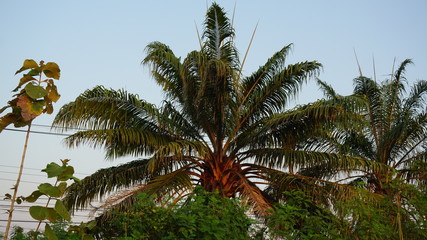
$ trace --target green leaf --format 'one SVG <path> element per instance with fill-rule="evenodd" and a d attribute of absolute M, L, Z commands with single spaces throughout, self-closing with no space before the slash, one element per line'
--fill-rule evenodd
<path fill-rule="evenodd" d="M 86 228 L 88 228 L 90 230 L 94 228 L 95 226 L 96 228 L 96 220 L 93 220 L 86 223 Z"/>
<path fill-rule="evenodd" d="M 24 75 L 29 76 L 36 76 L 40 74 L 39 70 L 33 69 L 31 70 L 26 74 Z"/>
<path fill-rule="evenodd" d="M 58 240 L 58 239 L 54 232 L 48 223 L 47 225 L 46 223 L 44 235 L 46 236 L 48 240 Z"/>
<path fill-rule="evenodd" d="M 43 71 L 44 73 L 47 77 L 52 78 L 59 80 L 60 76 L 60 69 L 58 65 L 56 63 L 52 62 L 49 62 L 44 66 Z"/>
<path fill-rule="evenodd" d="M 61 200 L 57 200 L 54 208 L 58 215 L 59 214 L 64 220 L 68 221 L 71 221 L 71 217 L 67 209 Z"/>
<path fill-rule="evenodd" d="M 68 180 L 72 178 L 74 173 L 74 168 L 71 166 L 67 166 L 66 168 L 65 166 L 65 171 L 64 171 L 58 176 L 58 180 L 60 181 L 64 181 Z"/>
<path fill-rule="evenodd" d="M 61 194 L 59 188 L 51 185 L 50 183 L 42 183 L 44 184 L 40 184 L 38 188 L 41 192 L 49 196 L 54 197 L 61 197 Z"/>
<path fill-rule="evenodd" d="M 40 86 L 34 85 L 30 83 L 26 85 L 25 90 L 28 96 L 35 100 L 43 97 L 48 95 L 48 93 L 44 88 Z"/>
<path fill-rule="evenodd" d="M 46 207 L 38 206 L 31 206 L 29 210 L 31 216 L 35 219 L 41 221 L 46 219 L 48 215 L 48 209 Z"/>
<path fill-rule="evenodd" d="M 95 238 L 90 235 L 85 235 L 83 239 L 84 240 L 95 240 L 93 239 Z"/>
<path fill-rule="evenodd" d="M 56 163 L 52 162 L 52 163 L 47 164 L 46 168 L 42 170 L 42 172 L 46 172 L 48 174 L 48 178 L 57 177 L 63 173 L 66 169 L 66 167 L 64 166 L 60 166 Z"/>
<path fill-rule="evenodd" d="M 59 189 L 61 196 L 63 195 L 66 189 L 67 185 L 67 184 L 66 182 L 62 182 L 56 187 Z"/>
<path fill-rule="evenodd" d="M 35 202 L 39 197 L 43 195 L 43 193 L 38 190 L 36 190 L 27 197 L 24 198 L 25 201 L 30 202 Z"/>
<path fill-rule="evenodd" d="M 55 209 L 51 208 L 47 208 L 48 213 L 47 217 L 47 221 L 48 220 L 51 222 L 56 222 L 59 217 L 59 215 L 56 211 Z"/>
<path fill-rule="evenodd" d="M 23 65 L 15 74 L 19 73 L 28 69 L 35 68 L 39 67 L 38 66 L 38 65 L 34 60 L 30 59 L 26 59 L 26 61 L 25 59 Z"/>

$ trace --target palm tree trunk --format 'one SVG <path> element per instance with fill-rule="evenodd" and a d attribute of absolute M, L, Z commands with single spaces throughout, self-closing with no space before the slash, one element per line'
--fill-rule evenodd
<path fill-rule="evenodd" d="M 397 220 L 399 236 L 399 240 L 404 240 L 404 237 L 402 227 L 402 223 L 400 211 L 401 211 L 401 203 L 400 192 L 395 196 L 398 209 L 397 214 Z"/>
<path fill-rule="evenodd" d="M 4 240 L 7 240 L 8 238 L 10 227 L 11 225 L 14 208 L 15 203 L 19 185 L 21 180 L 26 153 L 28 142 L 31 126 L 31 122 L 28 126 L 23 152 L 19 171 L 15 186 L 14 185 L 14 190 L 9 211 L 8 221 L 7 224 L 4 237 Z"/>

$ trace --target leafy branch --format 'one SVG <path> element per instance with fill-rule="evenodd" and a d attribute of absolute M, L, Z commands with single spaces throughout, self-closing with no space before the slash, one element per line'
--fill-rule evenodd
<path fill-rule="evenodd" d="M 54 79 L 59 80 L 60 76 L 60 68 L 56 63 L 52 62 L 45 63 L 42 60 L 38 65 L 33 59 L 28 59 L 24 61 L 23 66 L 14 74 L 16 74 L 26 71 L 20 80 L 18 86 L 12 91 L 17 93 L 13 96 L 14 98 L 8 102 L 8 105 L 0 109 L 0 114 L 4 112 L 6 109 L 11 108 L 12 111 L 0 117 L 0 133 L 9 125 L 13 123 L 15 127 L 19 127 L 28 126 L 24 146 L 20 167 L 16 183 L 12 189 L 14 189 L 13 196 L 7 194 L 6 197 L 11 200 L 7 225 L 5 231 L 4 240 L 7 240 L 12 220 L 15 202 L 19 203 L 21 199 L 17 198 L 17 194 L 22 174 L 32 120 L 43 113 L 51 114 L 53 111 L 53 102 L 56 102 L 60 97 L 57 91 L 57 87 L 54 83 Z M 42 78 L 44 74 L 46 78 Z"/>

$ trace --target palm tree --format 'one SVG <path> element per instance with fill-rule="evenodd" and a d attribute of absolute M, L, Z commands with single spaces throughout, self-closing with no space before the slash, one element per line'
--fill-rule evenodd
<path fill-rule="evenodd" d="M 365 182 L 368 189 L 375 193 L 393 195 L 388 185 L 394 180 L 401 180 L 418 185 L 426 184 L 427 128 L 427 105 L 425 101 L 427 94 L 427 81 L 422 80 L 415 82 L 407 95 L 405 72 L 408 65 L 413 62 L 407 58 L 389 78 L 380 83 L 367 77 L 361 76 L 354 80 L 354 97 L 364 100 L 365 105 L 361 110 L 363 121 L 359 127 L 335 130 L 335 135 L 329 139 L 337 152 L 370 160 L 388 167 L 372 171 L 362 172 L 359 176 L 353 177 Z M 339 96 L 330 91 L 329 97 Z"/>
<path fill-rule="evenodd" d="M 124 200 L 132 203 L 134 193 L 144 192 L 162 197 L 181 197 L 191 192 L 195 185 L 199 185 L 208 191 L 219 191 L 223 197 L 241 197 L 254 207 L 255 211 L 262 214 L 270 205 L 267 194 L 260 187 L 264 184 L 273 184 L 280 176 L 305 177 L 293 172 L 299 168 L 314 165 L 321 161 L 327 164 L 345 168 L 349 161 L 341 161 L 338 155 L 298 149 L 297 144 L 313 134 L 313 130 L 322 123 L 342 116 L 340 106 L 321 101 L 289 110 L 285 108 L 299 91 L 302 84 L 317 74 L 321 66 L 317 61 L 309 61 L 286 65 L 286 57 L 292 45 L 287 45 L 277 52 L 254 73 L 245 77 L 241 75 L 243 66 L 233 43 L 234 30 L 223 9 L 214 3 L 207 11 L 200 51 L 191 51 L 183 60 L 175 55 L 169 47 L 159 42 L 150 43 L 146 48 L 147 56 L 142 62 L 150 67 L 153 77 L 166 93 L 166 98 L 159 108 L 140 99 L 135 95 L 122 90 L 113 90 L 98 86 L 81 94 L 75 101 L 65 105 L 56 116 L 53 126 L 65 130 L 76 128 L 85 129 L 74 134 L 66 139 L 69 146 L 88 144 L 94 147 L 104 146 L 108 159 L 124 156 L 146 157 L 118 166 L 100 170 L 68 189 L 70 208 L 83 208 L 93 200 L 126 189 L 109 199 L 108 204 Z M 354 164 L 360 159 L 343 157 Z"/>
<path fill-rule="evenodd" d="M 383 168 L 353 171 L 346 180 L 353 180 L 349 183 L 356 183 L 391 204 L 389 208 L 380 210 L 385 212 L 399 234 L 399 239 L 406 237 L 415 239 L 424 238 L 425 208 L 417 204 L 421 199 L 425 199 L 425 187 L 427 176 L 427 107 L 426 101 L 427 91 L 427 81 L 423 80 L 416 81 L 407 93 L 405 73 L 407 66 L 413 62 L 407 58 L 385 81 L 379 83 L 362 75 L 354 80 L 354 94 L 351 98 L 356 98 L 365 102 L 364 106 L 359 112 L 363 117 L 358 124 L 354 124 L 352 128 L 345 128 L 337 127 L 326 141 L 331 149 L 338 153 L 362 158 L 383 165 Z M 326 91 L 331 98 L 343 98 L 332 91 Z M 325 89 L 331 89 L 326 84 L 322 83 Z"/>

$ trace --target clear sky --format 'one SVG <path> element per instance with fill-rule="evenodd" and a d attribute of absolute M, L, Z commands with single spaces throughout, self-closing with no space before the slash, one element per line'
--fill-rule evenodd
<path fill-rule="evenodd" d="M 140 65 L 146 45 L 153 41 L 160 41 L 170 46 L 177 56 L 185 57 L 188 52 L 199 48 L 196 27 L 201 31 L 206 10 L 211 1 L 184 0 L 178 1 L 150 1 L 146 0 L 122 1 L 37 1 L 24 0 L 20 1 L 0 1 L 0 106 L 4 106 L 12 96 L 11 90 L 18 84 L 20 76 L 14 76 L 15 71 L 20 68 L 24 59 L 51 61 L 58 63 L 61 69 L 61 80 L 56 84 L 62 96 L 55 106 L 56 110 L 62 105 L 74 99 L 85 90 L 100 84 L 115 89 L 122 88 L 156 104 L 161 102 L 163 95 L 150 76 L 147 68 Z M 274 53 L 291 42 L 295 45 L 289 59 L 289 63 L 308 60 L 317 60 L 325 66 L 319 77 L 330 84 L 341 94 L 350 94 L 352 90 L 352 80 L 359 75 L 353 50 L 357 52 L 364 76 L 373 77 L 372 59 L 375 58 L 377 80 L 383 80 L 391 73 L 394 57 L 397 64 L 410 57 L 415 64 L 407 69 L 408 83 L 427 78 L 427 22 L 426 18 L 427 0 L 400 1 L 396 0 L 374 0 L 344 1 L 340 0 L 310 1 L 306 0 L 292 1 L 221 0 L 217 1 L 231 16 L 236 5 L 235 15 L 236 43 L 243 58 L 254 28 L 259 24 L 243 71 L 248 75 L 254 71 Z M 26 195 L 36 188 L 37 184 L 29 183 L 45 181 L 38 169 L 44 168 L 47 163 L 61 159 L 69 158 L 77 173 L 89 174 L 99 169 L 125 162 L 134 158 L 117 159 L 113 162 L 104 160 L 104 155 L 101 149 L 94 150 L 87 147 L 67 149 L 62 142 L 63 136 L 46 135 L 33 133 L 30 137 L 21 194 Z M 0 135 L 0 196 L 4 195 L 14 183 L 11 179 L 15 179 L 21 157 L 25 133 L 4 130 Z M 313 83 L 309 83 L 302 91 L 295 103 L 305 103 L 321 98 L 322 94 Z M 51 124 L 53 116 L 42 116 L 33 121 L 35 131 L 48 132 L 48 128 L 41 126 Z M 4 230 L 6 215 L 0 214 L 0 231 Z M 6 202 L 0 200 L 0 212 L 4 212 Z"/>

